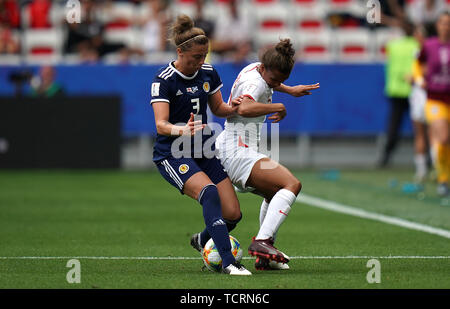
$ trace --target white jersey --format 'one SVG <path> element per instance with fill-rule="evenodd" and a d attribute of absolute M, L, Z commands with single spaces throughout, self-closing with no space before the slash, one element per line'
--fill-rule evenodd
<path fill-rule="evenodd" d="M 228 100 L 228 104 L 231 104 L 232 99 L 236 98 L 242 95 L 248 96 L 255 101 L 261 103 L 268 104 L 272 103 L 272 99 L 273 89 L 269 87 L 256 68 L 261 64 L 257 62 L 245 67 L 239 74 L 232 87 L 231 94 Z M 262 116 L 247 118 L 237 115 L 236 116 L 228 118 L 225 123 L 225 135 L 228 140 L 241 137 L 242 142 L 248 145 L 253 144 L 257 145 L 260 139 L 260 132 L 266 116 Z"/>
<path fill-rule="evenodd" d="M 241 192 L 246 191 L 251 191 L 254 189 L 246 186 L 247 181 L 255 163 L 268 156 L 258 152 L 261 128 L 265 120 L 265 116 L 247 118 L 237 115 L 227 119 L 225 126 L 225 130 L 221 132 L 216 141 L 217 155 L 229 176 L 232 182 Z M 246 67 L 241 71 L 233 85 L 228 103 L 231 104 L 232 99 L 244 95 L 249 97 L 255 101 L 260 103 L 271 104 L 273 91 L 263 79 L 257 69 L 259 63 L 252 63 Z"/>

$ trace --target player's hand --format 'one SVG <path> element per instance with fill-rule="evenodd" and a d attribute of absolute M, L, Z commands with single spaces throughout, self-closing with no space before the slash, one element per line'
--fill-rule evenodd
<path fill-rule="evenodd" d="M 295 97 L 299 97 L 307 95 L 312 95 L 311 90 L 314 90 L 320 88 L 320 83 L 315 83 L 317 84 L 305 85 L 301 85 L 293 86 L 289 88 L 289 94 Z"/>
<path fill-rule="evenodd" d="M 266 119 L 271 120 L 272 120 L 273 123 L 277 123 L 283 119 L 287 114 L 287 112 L 285 108 L 281 111 L 277 112 L 273 114 Z"/>
<path fill-rule="evenodd" d="M 242 95 L 241 96 L 234 98 L 231 103 L 232 103 L 232 107 L 239 106 L 242 102 L 245 97 L 246 96 Z"/>
<path fill-rule="evenodd" d="M 241 96 L 234 98 L 231 102 L 231 110 L 232 114 L 229 116 L 233 116 L 237 114 L 238 109 L 244 98 L 244 97 L 242 94 Z"/>
<path fill-rule="evenodd" d="M 183 135 L 188 135 L 192 136 L 196 134 L 199 131 L 203 130 L 206 126 L 206 124 L 202 124 L 202 121 L 200 120 L 195 120 L 194 122 L 194 115 L 192 112 L 190 115 L 190 118 L 187 123 L 183 128 L 182 136 Z"/>

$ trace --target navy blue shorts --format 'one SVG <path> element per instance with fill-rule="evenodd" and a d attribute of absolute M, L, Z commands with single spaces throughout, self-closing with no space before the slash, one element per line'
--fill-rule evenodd
<path fill-rule="evenodd" d="M 198 172 L 204 172 L 214 184 L 218 184 L 228 176 L 219 160 L 215 157 L 211 159 L 203 158 L 196 159 L 194 158 L 181 158 L 177 159 L 170 157 L 155 163 L 157 164 L 158 169 L 161 174 L 168 182 L 174 186 L 183 194 L 183 189 L 184 185 L 189 178 Z"/>

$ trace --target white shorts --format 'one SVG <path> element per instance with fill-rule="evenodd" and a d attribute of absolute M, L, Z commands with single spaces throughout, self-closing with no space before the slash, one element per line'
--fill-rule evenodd
<path fill-rule="evenodd" d="M 426 119 L 425 118 L 425 105 L 427 98 L 426 91 L 422 88 L 418 86 L 413 86 L 412 89 L 411 93 L 409 97 L 410 109 L 410 116 L 413 121 L 415 121 L 425 123 Z"/>
<path fill-rule="evenodd" d="M 226 140 L 224 136 L 224 132 L 222 132 L 216 140 L 216 149 L 219 151 L 217 156 L 232 182 L 239 192 L 250 192 L 256 189 L 245 185 L 250 175 L 252 169 L 256 162 L 264 158 L 268 158 L 268 156 L 258 152 L 252 148 L 242 146 L 238 146 L 238 142 L 230 139 Z"/>

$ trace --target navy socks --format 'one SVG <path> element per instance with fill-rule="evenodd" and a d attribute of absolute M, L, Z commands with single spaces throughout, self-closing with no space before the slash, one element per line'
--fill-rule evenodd
<path fill-rule="evenodd" d="M 216 185 L 210 184 L 203 188 L 199 196 L 198 200 L 203 207 L 203 215 L 206 226 L 206 230 L 201 233 L 201 241 L 202 243 L 206 232 L 212 237 L 222 259 L 223 265 L 224 268 L 235 262 L 234 257 L 231 252 L 231 246 L 227 226 L 222 216 L 220 199 Z"/>
<path fill-rule="evenodd" d="M 241 213 L 239 218 L 235 220 L 231 220 L 225 219 L 224 220 L 226 224 L 228 232 L 229 233 L 234 229 L 242 218 L 242 213 Z M 200 243 L 203 248 L 211 237 L 210 234 L 209 234 L 207 229 L 205 228 L 200 234 Z"/>

